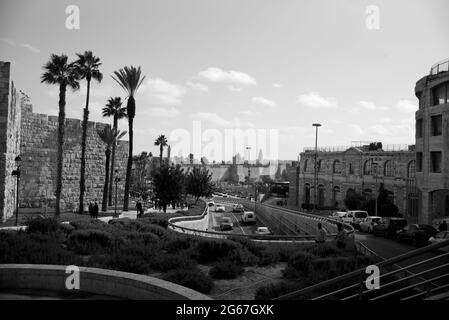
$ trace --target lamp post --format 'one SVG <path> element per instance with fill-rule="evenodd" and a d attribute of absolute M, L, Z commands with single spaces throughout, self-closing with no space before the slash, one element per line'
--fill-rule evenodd
<path fill-rule="evenodd" d="M 115 206 L 114 213 L 114 217 L 118 216 L 117 215 L 117 194 L 118 186 L 118 182 L 120 182 L 120 178 L 118 176 L 118 169 L 116 169 L 115 172 L 114 183 L 115 181 L 115 200 L 114 204 Z"/>
<path fill-rule="evenodd" d="M 248 189 L 248 195 L 249 197 L 249 193 L 250 179 L 250 153 L 251 147 L 246 147 L 246 148 L 248 151 L 248 185 L 247 183 Z"/>
<path fill-rule="evenodd" d="M 16 176 L 17 180 L 16 187 L 16 217 L 15 223 L 16 227 L 18 224 L 19 204 L 19 191 L 20 173 L 21 162 L 22 160 L 19 154 L 15 159 L 16 166 L 16 170 L 13 170 L 12 172 L 12 176 Z"/>
<path fill-rule="evenodd" d="M 322 125 L 318 123 L 314 123 L 313 125 L 316 129 L 315 149 L 314 164 L 314 201 L 313 212 L 314 214 L 316 210 L 317 194 L 317 148 L 318 132 L 318 128 Z"/>
<path fill-rule="evenodd" d="M 372 173 L 375 179 L 375 216 L 378 216 L 378 191 L 377 184 L 378 174 L 377 176 L 378 163 L 371 159 L 371 167 Z M 374 174 L 373 167 L 374 165 L 376 169 L 375 172 Z"/>

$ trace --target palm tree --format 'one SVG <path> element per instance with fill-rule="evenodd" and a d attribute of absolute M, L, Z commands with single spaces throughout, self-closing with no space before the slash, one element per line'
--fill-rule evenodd
<path fill-rule="evenodd" d="M 97 131 L 100 138 L 106 145 L 105 156 L 106 154 L 105 173 L 105 180 L 103 190 L 103 195 L 101 211 L 103 212 L 107 210 L 108 191 L 109 177 L 109 168 L 111 152 L 111 149 L 116 142 L 118 140 L 124 136 L 127 132 L 120 132 L 119 130 L 112 128 L 109 125 L 104 127 L 102 131 Z"/>
<path fill-rule="evenodd" d="M 74 91 L 79 89 L 78 75 L 77 74 L 73 63 L 69 63 L 67 55 L 62 54 L 60 55 L 52 54 L 49 61 L 43 66 L 44 72 L 41 76 L 41 83 L 56 85 L 59 85 L 59 105 L 58 128 L 58 132 L 57 139 L 58 143 L 57 162 L 56 191 L 55 192 L 56 199 L 55 212 L 55 216 L 57 219 L 60 215 L 60 201 L 62 189 L 63 149 L 65 128 L 65 118 L 66 90 L 68 86 L 70 88 Z"/>
<path fill-rule="evenodd" d="M 126 111 L 126 107 L 122 107 L 122 102 L 120 97 L 116 97 L 114 98 L 110 97 L 107 102 L 106 106 L 103 108 L 102 113 L 103 117 L 113 117 L 113 129 L 118 130 L 118 120 L 127 117 Z M 110 179 L 109 181 L 108 204 L 110 207 L 112 204 L 112 196 L 115 167 L 115 161 L 116 143 L 114 143 L 112 147 Z"/>
<path fill-rule="evenodd" d="M 78 58 L 75 63 L 76 71 L 78 74 L 80 79 L 86 79 L 87 83 L 87 89 L 86 102 L 83 115 L 82 131 L 81 152 L 80 182 L 79 209 L 79 213 L 82 214 L 84 206 L 85 178 L 85 164 L 87 133 L 87 129 L 89 113 L 88 106 L 89 108 L 90 88 L 90 84 L 92 79 L 96 80 L 101 83 L 103 76 L 99 70 L 100 64 L 100 58 L 94 56 L 91 51 L 86 51 L 82 54 L 77 54 Z"/>
<path fill-rule="evenodd" d="M 130 181 L 132 166 L 133 138 L 133 122 L 135 115 L 135 109 L 136 109 L 134 96 L 141 84 L 145 78 L 145 76 L 141 76 L 141 71 L 140 66 L 137 68 L 131 66 L 129 67 L 125 67 L 114 72 L 115 78 L 113 75 L 112 77 L 125 91 L 128 95 L 127 106 L 127 110 L 129 131 L 129 147 L 127 167 L 125 184 L 125 188 L 124 203 L 123 211 L 128 211 Z"/>
<path fill-rule="evenodd" d="M 160 166 L 162 166 L 163 148 L 168 145 L 168 142 L 166 137 L 164 136 L 166 135 L 161 135 L 155 140 L 154 144 L 155 146 L 159 146 L 160 150 Z"/>

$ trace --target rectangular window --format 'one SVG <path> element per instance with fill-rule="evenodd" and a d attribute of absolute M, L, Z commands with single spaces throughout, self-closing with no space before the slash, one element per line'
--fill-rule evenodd
<path fill-rule="evenodd" d="M 442 171 L 442 152 L 432 152 L 430 153 L 431 157 L 431 168 L 430 168 L 432 173 L 441 173 Z"/>
<path fill-rule="evenodd" d="M 416 170 L 418 172 L 422 172 L 422 160 L 423 156 L 422 152 L 418 152 L 416 153 L 417 157 Z"/>
<path fill-rule="evenodd" d="M 434 105 L 438 105 L 447 103 L 448 101 L 448 83 L 444 83 L 439 85 L 433 89 L 433 99 Z"/>
<path fill-rule="evenodd" d="M 432 136 L 441 136 L 442 134 L 442 115 L 438 115 L 436 116 L 432 116 L 431 119 L 431 132 Z"/>
<path fill-rule="evenodd" d="M 418 138 L 422 138 L 423 136 L 423 119 L 417 119 L 416 122 L 416 137 Z"/>

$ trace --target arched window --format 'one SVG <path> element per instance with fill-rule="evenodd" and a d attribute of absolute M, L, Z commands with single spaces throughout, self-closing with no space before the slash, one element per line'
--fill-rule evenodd
<path fill-rule="evenodd" d="M 372 175 L 372 167 L 371 165 L 372 161 L 370 160 L 366 160 L 368 161 L 365 161 L 363 169 L 363 174 L 366 175 Z"/>
<path fill-rule="evenodd" d="M 323 160 L 319 160 L 317 163 L 317 172 L 322 172 L 323 168 Z"/>
<path fill-rule="evenodd" d="M 410 178 L 415 178 L 416 168 L 416 162 L 417 161 L 413 160 L 409 162 L 407 170 L 407 177 Z"/>
<path fill-rule="evenodd" d="M 310 186 L 309 184 L 305 184 L 304 187 L 304 203 L 307 205 L 311 204 L 310 203 Z"/>
<path fill-rule="evenodd" d="M 323 207 L 325 202 L 325 189 L 324 185 L 319 185 L 318 188 L 318 206 Z"/>
<path fill-rule="evenodd" d="M 303 172 L 307 172 L 308 168 L 308 164 L 309 160 L 307 158 L 304 163 L 304 165 Z"/>
<path fill-rule="evenodd" d="M 333 164 L 333 173 L 336 174 L 340 174 L 341 172 L 341 164 L 339 160 L 335 160 Z"/>
<path fill-rule="evenodd" d="M 349 173 L 350 175 L 354 174 L 354 168 L 352 163 L 349 163 Z"/>
<path fill-rule="evenodd" d="M 340 188 L 339 186 L 335 186 L 333 189 L 332 200 L 333 203 L 332 204 L 336 209 L 339 205 L 339 203 L 338 202 L 340 198 Z"/>
<path fill-rule="evenodd" d="M 384 165 L 384 176 L 387 177 L 393 177 L 394 175 L 394 170 L 392 161 L 386 161 Z"/>

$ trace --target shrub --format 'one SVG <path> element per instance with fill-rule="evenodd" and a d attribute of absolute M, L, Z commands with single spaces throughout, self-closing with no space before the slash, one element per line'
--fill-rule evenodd
<path fill-rule="evenodd" d="M 250 252 L 245 248 L 241 246 L 238 246 L 228 254 L 225 258 L 240 266 L 253 266 L 257 264 L 259 260 L 259 258 Z"/>
<path fill-rule="evenodd" d="M 70 235 L 67 242 L 68 248 L 80 254 L 90 254 L 102 252 L 105 252 L 113 248 L 118 240 L 113 237 L 110 233 L 100 230 L 75 230 Z"/>
<path fill-rule="evenodd" d="M 190 249 L 194 241 L 192 237 L 184 235 L 178 234 L 172 234 L 165 236 L 163 239 L 162 247 L 170 253 L 174 253 L 180 251 Z"/>
<path fill-rule="evenodd" d="M 196 251 L 198 260 L 204 262 L 213 262 L 218 260 L 228 255 L 232 252 L 236 250 L 238 246 L 237 243 L 227 240 L 200 239 L 196 247 Z"/>
<path fill-rule="evenodd" d="M 26 224 L 27 226 L 27 232 L 30 233 L 55 234 L 58 230 L 60 225 L 58 221 L 56 219 L 52 218 L 42 218 L 38 217 L 40 218 L 36 218 L 28 220 Z"/>
<path fill-rule="evenodd" d="M 301 289 L 300 283 L 295 283 L 291 282 L 281 281 L 282 282 L 272 283 L 259 287 L 256 292 L 255 296 L 255 300 L 270 300 L 291 292 Z"/>
<path fill-rule="evenodd" d="M 217 279 L 233 279 L 237 277 L 241 274 L 243 273 L 244 269 L 240 266 L 230 261 L 220 261 L 212 267 L 209 272 L 209 274 L 212 278 Z"/>
<path fill-rule="evenodd" d="M 313 247 L 306 249 L 307 252 L 313 255 L 323 258 L 335 256 L 341 256 L 343 252 L 343 251 L 338 248 L 334 245 L 333 244 L 325 243 L 326 244 L 314 245 Z"/>
<path fill-rule="evenodd" d="M 278 261 L 279 261 L 279 250 L 276 248 L 266 248 L 266 249 L 262 251 L 259 255 L 259 258 L 258 265 L 263 266 L 269 265 Z"/>
<path fill-rule="evenodd" d="M 209 293 L 213 286 L 213 283 L 210 277 L 197 269 L 183 270 L 185 269 L 177 269 L 167 272 L 163 277 L 164 280 L 176 283 L 180 285 L 185 286 L 202 293 Z"/>
<path fill-rule="evenodd" d="M 193 269 L 197 264 L 192 260 L 185 254 L 168 254 L 164 253 L 156 255 L 151 261 L 150 266 L 154 269 L 163 272 L 167 272 L 167 271 L 179 268 L 186 269 Z"/>
<path fill-rule="evenodd" d="M 159 239 L 159 237 L 153 233 L 149 232 L 145 232 L 139 233 L 134 232 L 127 235 L 126 239 L 130 241 L 130 242 L 134 244 L 138 243 L 143 245 L 147 245 L 157 243 Z"/>
<path fill-rule="evenodd" d="M 168 226 L 168 220 L 163 218 L 152 217 L 148 218 L 144 218 L 139 220 L 146 223 L 158 225 L 164 228 L 167 228 Z"/>
<path fill-rule="evenodd" d="M 288 264 L 283 273 L 284 277 L 291 279 L 297 279 L 303 277 L 307 277 L 311 270 L 311 261 L 313 257 L 311 254 L 304 252 L 298 252 L 289 259 Z"/>

